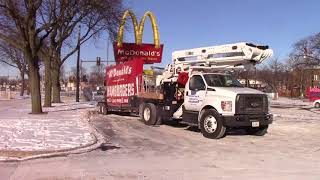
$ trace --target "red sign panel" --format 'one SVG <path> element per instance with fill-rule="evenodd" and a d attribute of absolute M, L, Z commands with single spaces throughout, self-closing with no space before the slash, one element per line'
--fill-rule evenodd
<path fill-rule="evenodd" d="M 310 101 L 314 101 L 320 99 L 320 88 L 311 88 L 311 87 L 307 89 L 307 93 L 306 93 L 308 98 L 309 98 Z"/>
<path fill-rule="evenodd" d="M 124 62 L 135 59 L 141 59 L 143 60 L 145 64 L 160 63 L 162 58 L 163 45 L 164 44 L 160 45 L 160 48 L 156 48 L 154 44 L 144 44 L 138 45 L 134 43 L 123 43 L 121 47 L 117 47 L 117 43 L 114 43 L 114 53 L 116 62 Z"/>
<path fill-rule="evenodd" d="M 138 89 L 141 82 L 141 79 L 143 71 L 143 62 L 141 59 L 137 59 L 113 66 L 110 66 L 106 68 L 106 101 L 108 105 L 123 106 L 128 105 L 128 100 L 130 96 L 132 96 L 137 95 Z"/>

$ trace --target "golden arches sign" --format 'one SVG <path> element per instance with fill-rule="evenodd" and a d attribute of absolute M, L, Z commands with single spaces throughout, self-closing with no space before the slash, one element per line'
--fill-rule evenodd
<path fill-rule="evenodd" d="M 154 39 L 154 43 L 156 48 L 160 48 L 160 41 L 157 23 L 156 24 L 156 19 L 152 12 L 148 11 L 144 14 L 139 24 L 138 25 L 137 19 L 133 12 L 129 10 L 127 10 L 123 15 L 120 25 L 119 32 L 118 30 L 117 46 L 120 47 L 122 46 L 124 33 L 124 29 L 127 17 L 130 16 L 132 21 L 133 27 L 134 28 L 135 42 L 137 45 L 141 45 L 142 44 L 142 40 L 144 28 L 144 24 L 147 17 L 149 17 L 150 20 L 152 25 Z"/>

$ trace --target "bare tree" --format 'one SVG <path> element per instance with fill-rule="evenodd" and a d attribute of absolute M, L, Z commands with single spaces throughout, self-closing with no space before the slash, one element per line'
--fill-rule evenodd
<path fill-rule="evenodd" d="M 26 62 L 21 51 L 18 49 L 3 42 L 1 42 L 0 45 L 0 62 L 1 62 L 7 65 L 18 69 L 21 80 L 21 83 L 20 96 L 23 96 L 26 84 L 25 79 L 25 75 L 28 73 L 27 66 Z"/>
<path fill-rule="evenodd" d="M 315 67 L 320 65 L 320 33 L 319 33 L 312 35 L 300 40 L 293 45 L 293 49 L 290 55 L 289 56 L 289 61 L 288 61 L 292 69 L 299 72 L 299 76 L 300 76 L 298 84 L 300 85 L 300 95 L 302 98 L 306 89 L 305 85 L 307 80 L 306 75 L 306 71 L 307 69 L 311 69 Z"/>
<path fill-rule="evenodd" d="M 105 72 L 105 67 L 102 63 L 100 66 L 96 66 L 96 65 L 91 67 L 91 70 L 89 79 L 89 83 L 92 84 L 99 86 L 102 86 L 104 84 Z"/>
<path fill-rule="evenodd" d="M 9 77 L 7 76 L 0 76 L 0 85 L 7 84 L 9 83 Z"/>
<path fill-rule="evenodd" d="M 53 19 L 49 22 L 39 22 L 38 14 L 40 9 L 43 4 L 44 0 L 0 0 L 0 38 L 8 44 L 17 48 L 21 49 L 28 65 L 29 75 L 29 81 L 31 92 L 32 113 L 42 113 L 41 100 L 40 85 L 39 64 L 40 62 L 39 53 L 43 45 L 44 40 L 49 36 L 52 31 L 53 27 L 58 26 L 58 20 Z"/>
<path fill-rule="evenodd" d="M 43 46 L 41 53 L 40 51 L 40 56 L 42 60 L 44 63 L 44 70 L 45 74 L 44 78 L 45 92 L 44 107 L 51 107 L 52 105 L 52 86 L 51 69 L 52 66 L 51 66 L 53 59 L 53 57 L 51 49 L 46 46 L 44 48 Z"/>
<path fill-rule="evenodd" d="M 52 64 L 53 102 L 57 103 L 61 102 L 60 95 L 60 71 L 61 67 L 66 60 L 78 50 L 77 44 L 74 40 L 77 33 L 77 27 L 81 24 L 81 30 L 80 45 L 81 45 L 93 37 L 97 37 L 105 29 L 111 37 L 115 37 L 116 32 L 122 12 L 123 12 L 121 0 L 70 0 L 68 1 L 48 1 L 49 7 L 41 9 L 40 13 L 44 22 L 50 21 L 50 18 L 57 19 L 55 18 L 63 17 L 60 22 L 59 26 L 55 27 L 50 35 L 50 49 L 52 50 L 54 58 Z M 62 49 L 64 46 L 64 53 L 62 53 Z M 49 11 L 52 14 L 45 14 Z"/>
<path fill-rule="evenodd" d="M 279 88 L 281 88 L 286 84 L 287 84 L 288 79 L 287 74 L 288 73 L 283 63 L 277 58 L 272 58 L 274 59 L 269 60 L 267 64 L 264 64 L 257 66 L 254 73 L 251 73 L 251 75 L 249 78 L 258 80 L 263 82 L 267 84 L 272 91 L 277 92 L 279 91 Z"/>
<path fill-rule="evenodd" d="M 290 63 L 293 68 L 301 68 L 311 66 L 320 65 L 320 33 L 317 33 L 317 34 L 310 36 L 300 40 L 293 45 L 293 50 L 289 56 L 290 58 Z"/>
<path fill-rule="evenodd" d="M 110 34 L 114 34 L 120 18 L 122 6 L 121 0 L 31 0 L 0 0 L 0 38 L 8 44 L 22 50 L 28 66 L 31 91 L 32 113 L 42 113 L 40 87 L 39 65 L 41 60 L 40 56 L 44 42 L 48 37 L 49 41 L 49 53 L 53 60 L 51 63 L 45 63 L 46 67 L 52 65 L 53 97 L 53 102 L 60 102 L 60 84 L 59 82 L 60 68 L 65 61 L 77 50 L 72 40 L 74 37 L 74 29 L 79 24 L 83 25 L 82 31 L 81 44 L 85 42 L 92 37 L 99 34 L 103 30 L 107 30 Z M 62 57 L 62 46 L 69 46 L 70 51 Z"/>
<path fill-rule="evenodd" d="M 70 76 L 72 76 L 76 77 L 77 68 L 75 67 L 71 67 L 70 74 Z M 81 75 L 87 75 L 87 69 L 83 66 L 81 66 L 80 69 Z"/>
<path fill-rule="evenodd" d="M 278 58 L 273 58 L 269 63 L 268 68 L 270 69 L 272 73 L 271 77 L 272 79 L 271 84 L 275 92 L 278 92 L 279 82 L 281 82 L 281 81 L 280 77 L 281 78 L 280 74 L 282 73 L 284 69 L 283 65 L 279 60 Z"/>

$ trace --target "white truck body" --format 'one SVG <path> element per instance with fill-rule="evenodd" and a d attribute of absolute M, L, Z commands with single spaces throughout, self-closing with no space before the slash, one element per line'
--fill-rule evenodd
<path fill-rule="evenodd" d="M 227 45 L 198 48 L 172 52 L 172 57 L 173 63 L 167 67 L 165 72 L 158 79 L 158 83 L 173 82 L 178 81 L 179 72 L 188 72 L 189 78 L 185 85 L 184 94 L 184 100 L 180 107 L 173 114 L 173 118 L 180 119 L 184 122 L 190 125 L 197 125 L 202 131 L 206 137 L 213 138 L 219 138 L 223 136 L 225 130 L 220 130 L 221 132 L 215 134 L 209 133 L 202 127 L 204 123 L 219 123 L 220 119 L 224 127 L 235 127 L 248 128 L 256 132 L 264 134 L 268 126 L 272 121 L 273 117 L 269 112 L 269 103 L 267 97 L 264 93 L 254 89 L 242 87 L 238 81 L 231 76 L 225 73 L 218 72 L 260 63 L 273 55 L 273 51 L 266 46 L 258 46 L 248 43 L 236 43 Z M 214 111 L 214 116 L 212 122 L 203 120 L 203 114 L 210 111 Z M 239 103 L 248 103 L 244 106 L 251 106 L 245 111 L 239 109 Z M 198 82 L 198 85 L 193 85 L 192 81 Z M 218 130 L 216 125 L 215 130 Z"/>
<path fill-rule="evenodd" d="M 266 46 L 259 46 L 249 43 L 236 43 L 219 46 L 214 46 L 199 48 L 176 51 L 172 53 L 172 64 L 167 65 L 162 74 L 158 75 L 154 78 L 155 83 L 149 83 L 149 79 L 144 79 L 141 84 L 142 88 L 145 92 L 139 92 L 137 96 L 133 96 L 129 98 L 129 106 L 125 108 L 116 108 L 120 111 L 139 112 L 140 117 L 143 122 L 148 125 L 152 125 L 159 124 L 163 121 L 172 120 L 178 120 L 183 123 L 193 126 L 198 126 L 204 136 L 208 138 L 217 139 L 224 136 L 227 128 L 240 128 L 244 129 L 250 134 L 259 135 L 263 135 L 267 132 L 268 126 L 273 120 L 273 116 L 269 112 L 269 103 L 266 94 L 257 90 L 244 87 L 242 87 L 238 81 L 228 73 L 234 69 L 250 66 L 260 63 L 272 56 L 273 51 Z M 110 107 L 103 103 L 100 110 L 104 112 L 110 111 Z M 153 92 L 148 92 L 148 84 L 157 89 Z"/>

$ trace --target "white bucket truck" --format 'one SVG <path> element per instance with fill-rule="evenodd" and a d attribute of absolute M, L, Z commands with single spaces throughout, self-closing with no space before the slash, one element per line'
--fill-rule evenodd
<path fill-rule="evenodd" d="M 205 137 L 215 139 L 224 137 L 228 128 L 244 128 L 249 134 L 258 135 L 262 135 L 266 134 L 269 124 L 273 122 L 273 117 L 269 110 L 269 102 L 266 94 L 254 89 L 243 87 L 235 77 L 228 73 L 236 68 L 242 68 L 249 65 L 255 65 L 272 56 L 273 52 L 268 46 L 260 46 L 245 42 L 239 43 L 199 48 L 176 51 L 172 53 L 172 64 L 167 65 L 162 74 L 158 75 L 151 80 L 152 78 L 144 76 L 141 86 L 140 92 L 129 98 L 129 106 L 126 108 L 121 108 L 121 111 L 138 112 L 143 123 L 150 125 L 161 124 L 161 122 L 171 120 L 176 120 L 191 126 L 197 126 Z M 106 104 L 102 108 L 105 112 L 117 109 Z"/>

